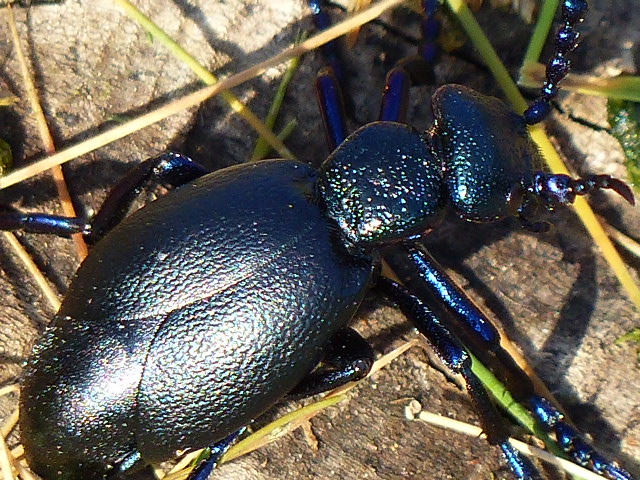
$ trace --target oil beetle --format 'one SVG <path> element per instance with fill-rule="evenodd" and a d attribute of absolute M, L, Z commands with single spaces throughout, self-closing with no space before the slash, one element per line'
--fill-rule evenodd
<path fill-rule="evenodd" d="M 85 326 L 74 327 L 74 323 L 67 323 L 65 327 L 61 321 L 56 332 L 47 336 L 55 345 L 52 347 L 57 350 L 59 346 L 65 351 L 67 347 L 63 346 L 63 339 L 67 333 L 62 333 L 69 328 L 69 344 L 83 340 L 95 342 L 95 350 L 89 350 L 91 357 L 87 363 L 76 357 L 79 352 L 73 345 L 69 345 L 70 352 L 75 355 L 73 368 L 78 368 L 81 364 L 89 368 L 115 366 L 111 356 L 119 349 L 116 339 L 122 338 L 125 349 L 133 346 L 131 354 L 141 353 L 147 355 L 136 348 L 137 342 L 148 342 L 149 338 L 135 338 L 139 334 L 142 337 L 150 335 L 160 340 L 160 336 L 156 337 L 152 327 L 144 330 L 138 328 L 127 329 L 124 323 L 133 320 L 144 322 L 146 315 L 139 315 L 141 303 L 149 301 L 149 305 L 144 305 L 153 315 L 147 315 L 150 317 L 159 313 L 154 310 L 151 297 L 140 298 L 140 292 L 147 288 L 157 293 L 157 279 L 154 264 L 171 275 L 170 285 L 186 286 L 188 283 L 182 283 L 181 276 L 193 280 L 192 275 L 204 272 L 200 262 L 204 260 L 197 256 L 191 257 L 192 247 L 204 242 L 204 247 L 207 251 L 223 250 L 220 258 L 233 260 L 234 264 L 228 267 L 235 275 L 237 269 L 237 257 L 235 256 L 240 249 L 233 248 L 234 254 L 223 253 L 234 246 L 214 241 L 239 227 L 241 232 L 245 225 L 249 230 L 269 234 L 269 238 L 276 238 L 277 235 L 283 235 L 285 240 L 293 236 L 296 242 L 308 242 L 310 245 L 299 249 L 302 252 L 309 252 L 313 249 L 313 259 L 295 258 L 296 269 L 287 270 L 290 278 L 276 277 L 300 287 L 306 282 L 312 283 L 316 275 L 322 276 L 322 271 L 316 267 L 324 267 L 330 264 L 328 260 L 333 255 L 341 259 L 336 263 L 338 271 L 350 272 L 360 278 L 354 282 L 358 286 L 353 293 L 345 289 L 338 292 L 322 292 L 316 297 L 317 292 L 314 291 L 313 298 L 319 300 L 329 296 L 335 303 L 325 307 L 323 303 L 318 308 L 330 308 L 326 315 L 318 319 L 323 324 L 331 324 L 330 320 L 335 316 L 348 316 L 346 313 L 340 315 L 331 309 L 341 309 L 351 314 L 362 295 L 362 289 L 371 273 L 371 260 L 368 258 L 368 249 L 361 250 L 358 244 L 361 237 L 348 228 L 352 218 L 357 219 L 366 218 L 368 211 L 364 207 L 361 212 L 355 209 L 358 204 L 358 198 L 345 196 L 343 192 L 338 193 L 338 201 L 332 201 L 332 196 L 326 193 L 332 189 L 332 183 L 340 185 L 344 182 L 335 175 L 323 177 L 325 179 L 316 184 L 317 181 L 308 179 L 315 178 L 316 173 L 302 165 L 282 162 L 258 164 L 221 172 L 212 177 L 202 177 L 201 183 L 212 182 L 218 186 L 213 193 L 221 194 L 226 189 L 228 193 L 240 193 L 240 186 L 244 181 L 248 185 L 247 189 L 263 188 L 268 191 L 272 190 L 279 193 L 271 197 L 269 194 L 266 197 L 258 196 L 252 199 L 251 196 L 212 198 L 213 205 L 195 203 L 188 217 L 182 214 L 183 210 L 177 210 L 186 203 L 190 205 L 193 200 L 192 195 L 205 195 L 202 187 L 182 187 L 174 193 L 150 205 L 153 205 L 126 219 L 124 223 L 114 229 L 108 237 L 119 246 L 116 250 L 106 241 L 97 244 L 92 255 L 84 265 L 79 275 L 88 275 L 92 277 L 91 284 L 77 279 L 65 302 L 59 316 L 94 318 L 92 312 L 98 312 L 100 316 L 109 315 L 105 312 L 105 304 L 100 305 L 101 301 L 113 306 L 118 305 L 118 320 L 110 325 L 97 326 L 98 331 L 85 331 Z M 344 166 L 335 164 L 342 161 L 355 162 L 359 151 L 372 148 L 381 154 L 375 158 L 381 160 L 396 156 L 396 152 L 389 151 L 386 145 L 377 143 L 384 135 L 391 134 L 397 142 L 408 149 L 400 153 L 409 157 L 423 159 L 431 154 L 415 131 L 394 124 L 377 124 L 360 131 L 333 156 L 334 164 L 326 164 L 322 171 L 337 170 L 339 175 Z M 255 286 L 248 288 L 242 284 L 243 281 L 251 281 L 254 272 L 267 268 L 272 264 L 272 259 L 267 256 L 252 257 L 253 249 L 244 245 L 249 259 L 239 262 L 243 266 L 248 268 L 248 272 L 240 272 L 237 277 L 217 289 L 215 287 L 211 290 L 219 292 L 220 298 L 224 298 L 229 289 L 235 289 L 231 298 L 235 301 L 232 304 L 222 301 L 221 312 L 227 308 L 234 312 L 238 304 L 244 305 L 251 313 L 251 317 L 259 318 L 268 303 L 263 303 L 263 299 L 258 297 L 259 308 L 255 308 L 250 301 L 235 302 L 239 298 L 247 298 L 242 295 L 246 290 L 256 292 Z M 146 163 L 135 172 L 142 178 L 154 168 L 156 173 L 161 174 L 163 179 L 173 184 L 190 183 L 194 177 L 199 177 L 203 173 L 199 168 L 186 161 L 183 156 L 168 155 L 160 157 L 156 162 Z M 428 186 L 433 202 L 428 202 L 424 206 L 434 209 L 426 211 L 427 217 L 432 214 L 437 217 L 439 212 L 440 202 L 446 201 L 440 195 L 443 187 L 436 170 L 429 173 L 421 178 L 418 171 L 416 175 L 406 175 L 406 171 L 403 169 L 401 177 L 377 177 L 378 184 L 392 179 L 398 182 L 404 190 L 413 190 L 416 187 L 411 183 L 403 184 L 405 174 L 408 182 L 422 182 Z M 178 247 L 172 244 L 173 236 L 167 233 L 178 227 L 178 223 L 194 228 L 194 217 L 201 213 L 204 222 L 211 222 L 211 228 L 217 229 L 220 222 L 229 221 L 226 228 L 221 229 L 222 235 L 213 235 L 213 240 L 202 241 L 201 231 L 194 232 L 196 242 L 187 242 L 187 237 L 181 235 L 176 239 L 186 243 Z M 305 230 L 303 221 L 313 225 L 314 219 L 318 219 L 317 204 L 326 203 L 336 224 L 322 220 L 320 223 L 327 223 L 330 227 L 319 233 L 322 238 L 315 238 L 310 235 L 292 235 L 288 227 L 293 227 L 294 223 L 283 216 L 285 212 L 303 224 L 304 233 L 318 233 L 316 226 L 308 226 Z M 41 389 L 40 382 L 33 381 L 34 375 L 56 375 L 53 372 L 58 366 L 65 367 L 65 362 L 56 366 L 55 362 L 46 362 L 47 340 L 44 340 L 38 348 L 40 352 L 29 368 L 37 373 L 31 375 L 31 381 L 27 380 L 27 385 L 37 385 L 29 388 Z M 152 443 L 150 453 L 143 455 L 145 461 L 153 459 L 151 457 L 157 454 L 159 459 L 164 453 L 161 450 L 175 449 L 181 441 L 190 442 L 198 435 L 195 433 L 190 438 L 182 438 L 183 433 L 173 430 L 168 436 L 166 431 L 158 438 L 168 445 Z M 82 402 L 75 402 L 73 395 L 58 395 L 58 391 L 55 392 L 41 390 L 34 402 L 50 406 L 55 410 L 56 415 L 67 410 L 53 406 L 59 397 L 63 401 L 69 401 L 74 408 L 82 408 Z M 396 284 L 384 284 L 377 286 L 403 303 L 406 310 L 418 310 L 418 314 L 426 315 L 422 307 L 414 305 L 416 300 L 402 292 Z M 453 103 L 462 97 L 466 97 L 465 106 L 476 105 L 478 99 L 475 94 L 461 87 L 454 87 L 440 91 L 440 98 L 446 98 L 441 102 L 446 105 L 449 95 L 455 94 L 453 97 Z M 385 218 L 399 218 L 403 221 L 407 217 L 386 215 L 389 212 L 385 209 L 384 215 L 377 217 L 373 216 L 361 224 L 361 233 L 372 237 L 377 227 L 385 225 L 381 220 Z M 184 263 L 194 262 L 194 271 L 175 268 L 175 265 L 167 264 L 168 252 L 154 246 L 170 247 L 178 256 L 186 260 Z M 273 259 L 280 258 L 279 246 L 282 252 L 296 252 L 298 249 L 286 248 L 287 242 L 281 240 L 259 246 L 262 254 L 265 251 L 273 253 Z M 197 295 L 194 296 L 192 291 L 180 291 L 180 287 L 168 301 L 176 302 L 175 305 L 197 305 Z M 6 228 L 14 228 L 12 222 L 16 221 L 22 225 L 33 221 L 34 230 L 38 230 L 42 224 L 34 215 L 23 221 L 19 214 L 13 216 L 9 214 L 4 217 Z M 100 397 L 111 393 L 118 394 L 115 388 L 105 389 L 94 383 L 96 413 L 98 419 L 102 413 L 101 405 L 103 405 Z M 77 229 L 86 230 L 83 222 L 67 222 L 57 218 L 55 228 L 68 232 Z M 241 214 L 234 212 L 234 209 L 247 209 L 251 213 L 259 213 L 251 223 L 243 223 L 239 226 L 236 221 Z M 283 202 L 278 215 L 269 217 L 268 212 L 272 212 L 265 204 L 264 198 L 272 198 Z M 119 377 L 122 381 L 109 384 L 113 387 L 126 387 L 129 375 L 137 375 L 134 369 L 119 369 L 114 370 L 125 376 Z M 69 381 L 69 389 L 65 390 L 64 383 L 60 391 L 68 393 L 77 387 L 76 379 L 80 381 L 89 377 L 74 378 L 74 373 L 62 375 Z M 148 231 L 143 231 L 139 227 L 141 219 L 148 221 L 157 227 L 159 235 L 148 235 Z M 304 352 L 296 352 L 310 358 L 304 358 L 311 365 L 320 358 L 321 352 L 315 352 L 315 358 L 312 354 L 313 348 Z M 156 385 L 157 394 L 148 397 L 160 401 L 167 385 Z M 110 428 L 113 425 L 107 420 L 105 424 L 98 421 L 86 426 L 88 428 Z M 373 163 L 363 162 L 362 167 L 368 174 L 362 178 L 371 179 L 370 173 L 373 171 Z M 345 340 L 349 345 L 359 344 L 359 339 L 349 332 Z M 212 362 L 216 352 L 204 351 L 203 363 Z M 181 316 L 183 309 L 175 307 L 177 327 L 183 326 Z M 148 268 L 153 275 L 140 275 L 133 267 Z M 305 296 L 300 303 L 304 307 L 313 310 L 314 307 L 308 303 L 311 296 Z M 427 225 L 421 225 L 419 229 L 416 225 L 408 225 L 408 234 L 417 232 Z M 106 336 L 114 342 L 102 343 L 100 328 L 104 328 Z M 198 289 L 212 280 L 207 276 L 195 284 Z M 313 207 L 314 212 L 299 213 L 299 210 L 307 206 L 307 202 Z M 93 235 L 100 236 L 102 228 L 95 227 L 99 222 L 93 222 Z M 132 308 L 135 314 L 122 316 L 121 309 Z M 281 297 L 275 298 L 273 308 L 277 310 L 282 308 L 280 304 Z M 170 350 L 176 345 L 169 334 L 166 338 Z M 125 255 L 119 247 L 132 249 L 132 256 Z M 522 465 L 518 461 L 512 459 L 511 466 L 516 470 Z M 276 287 L 277 290 L 297 291 L 289 286 Z M 105 354 L 105 362 L 94 362 L 101 353 Z M 233 233 L 228 237 L 231 240 L 240 238 L 241 233 Z M 333 283 L 334 270 L 327 277 L 329 286 Z M 29 430 L 28 412 L 22 428 Z M 260 381 L 261 371 L 250 377 L 254 380 Z M 99 285 L 105 287 L 95 294 L 92 287 Z M 223 406 L 222 411 L 236 418 L 235 412 L 230 412 Z M 114 445 L 96 445 L 96 451 L 104 447 L 113 448 Z M 344 235 L 348 240 L 337 243 L 335 239 Z M 243 172 L 258 173 L 258 178 L 250 177 Z M 123 267 L 120 271 L 121 276 L 114 275 L 119 269 L 114 267 L 120 264 Z M 131 292 L 131 298 L 122 298 L 124 291 Z M 290 333 L 286 329 L 274 332 L 277 335 Z M 135 286 L 135 288 L 119 289 L 122 284 Z M 168 329 L 177 335 L 184 334 L 184 331 Z M 136 456 L 123 455 L 127 460 L 136 460 Z M 294 368 L 286 371 L 286 376 L 294 375 Z M 311 274 L 300 270 L 301 266 L 308 267 Z M 111 226 L 107 220 L 104 223 L 104 229 L 108 230 Z M 445 124 L 447 115 L 442 113 L 441 123 Z M 140 235 L 140 239 L 132 242 L 132 235 Z M 261 329 L 249 330 L 247 337 Z M 151 222 L 155 209 L 157 222 Z M 339 233 L 338 226 L 347 227 L 347 229 Z M 72 453 L 68 450 L 61 454 L 68 457 Z M 320 343 L 321 339 L 319 335 L 312 343 Z M 231 337 L 228 330 L 223 332 L 226 338 Z M 85 401 L 91 397 L 84 396 L 85 406 L 92 407 Z M 50 395 L 52 403 L 42 399 Z M 208 215 L 213 211 L 219 212 L 211 218 Z M 68 446 L 78 449 L 78 442 Z M 315 264 L 316 256 L 320 258 L 320 265 Z M 84 449 L 90 443 L 80 442 Z M 167 365 L 167 368 L 175 368 L 177 365 L 174 364 Z M 408 155 L 415 146 L 415 155 Z M 122 235 L 122 242 L 117 242 L 118 235 Z M 324 247 L 325 251 L 320 252 L 314 249 Z M 622 186 L 615 187 L 626 194 Z M 319 190 L 329 196 L 319 196 Z M 103 379 L 104 370 L 97 376 Z M 57 357 L 61 355 L 61 350 L 53 355 Z M 177 368 L 179 374 L 187 370 Z M 293 172 L 302 172 L 298 178 Z M 366 360 L 360 369 L 366 369 Z M 300 370 L 309 370 L 309 364 Z M 36 439 L 37 434 L 27 433 Z M 83 472 L 82 478 L 88 478 L 88 475 Z M 37 366 L 39 363 L 44 364 L 43 369 Z M 236 370 L 229 370 L 234 377 Z M 283 392 L 291 388 L 283 386 Z M 111 414 L 118 414 L 122 412 L 111 411 Z M 138 362 L 127 363 L 129 367 Z M 245 345 L 236 345 L 241 350 Z M 50 462 L 52 456 L 43 461 Z M 262 241 L 259 234 L 256 241 Z M 241 408 L 244 406 L 241 401 L 238 406 Z M 194 312 L 200 312 L 199 308 L 195 308 Z M 119 297 L 118 301 L 109 299 Z M 456 359 L 462 356 L 458 352 Z M 297 298 L 290 298 L 295 303 Z M 338 305 L 341 300 L 345 305 Z M 272 266 L 277 270 L 278 264 Z M 419 213 L 422 218 L 425 212 Z M 207 430 L 211 425 L 207 422 Z M 171 437 L 172 434 L 181 438 Z M 269 208 L 274 206 L 269 202 Z M 445 344 L 441 342 L 440 349 Z M 386 169 L 387 163 L 382 164 Z M 343 211 L 345 205 L 349 207 Z M 337 295 L 330 295 L 330 293 L 337 293 Z M 223 418 L 222 423 L 228 420 Z M 261 401 L 269 402 L 271 399 Z M 328 336 L 330 332 L 324 332 Z M 194 425 L 194 431 L 198 428 Z M 378 170 L 382 168 L 379 164 Z M 218 264 L 215 269 L 220 268 Z M 314 391 L 315 387 L 309 390 Z"/>

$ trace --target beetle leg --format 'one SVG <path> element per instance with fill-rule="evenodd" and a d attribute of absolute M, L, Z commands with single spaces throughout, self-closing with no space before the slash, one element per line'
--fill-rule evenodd
<path fill-rule="evenodd" d="M 247 428 L 243 427 L 222 440 L 214 444 L 209 447 L 210 453 L 209 457 L 201 462 L 197 467 L 193 469 L 187 478 L 187 480 L 204 480 L 208 479 L 211 473 L 216 467 L 218 463 L 227 451 L 231 448 L 238 438 Z"/>
<path fill-rule="evenodd" d="M 379 116 L 379 120 L 405 123 L 408 100 L 408 94 L 411 83 L 420 84 L 432 82 L 433 72 L 430 66 L 438 60 L 440 49 L 437 40 L 440 30 L 440 21 L 434 17 L 439 5 L 437 0 L 423 0 L 424 18 L 422 22 L 423 41 L 418 48 L 418 54 L 401 60 L 387 75 L 383 99 Z M 341 91 L 345 83 L 344 69 L 340 51 L 334 40 L 322 47 L 322 53 L 328 66 L 320 70 L 316 82 L 316 88 L 329 150 L 332 151 L 345 140 L 347 135 L 344 101 Z M 309 4 L 312 10 L 314 23 L 318 30 L 326 29 L 332 22 L 323 7 L 325 0 L 310 0 Z"/>
<path fill-rule="evenodd" d="M 69 217 L 37 213 L 26 213 L 12 207 L 0 204 L 0 231 L 12 231 L 19 230 L 31 233 L 39 233 L 66 236 L 78 233 L 82 233 L 88 243 L 93 244 L 117 224 L 126 215 L 127 211 L 145 181 L 152 179 L 159 183 L 175 187 L 183 185 L 208 173 L 205 169 L 185 156 L 175 153 L 165 153 L 141 163 L 119 182 L 111 192 L 98 212 L 91 221 L 78 217 Z"/>
<path fill-rule="evenodd" d="M 109 194 L 101 207 L 92 220 L 92 225 L 89 243 L 94 243 L 101 238 L 124 218 L 129 208 L 145 182 L 151 181 L 172 187 L 178 187 L 209 173 L 205 168 L 193 161 L 188 157 L 178 153 L 168 152 L 146 160 L 138 165 L 119 181 Z"/>
<path fill-rule="evenodd" d="M 430 343 L 442 361 L 452 372 L 462 375 L 467 385 L 467 389 L 476 408 L 480 414 L 483 425 L 483 430 L 491 444 L 499 446 L 509 466 L 516 477 L 521 480 L 538 479 L 540 478 L 530 461 L 518 453 L 508 441 L 509 433 L 507 427 L 490 399 L 486 390 L 478 378 L 471 370 L 471 359 L 464 347 L 450 332 L 441 321 L 419 298 L 397 283 L 385 277 L 380 277 L 375 288 L 394 301 L 406 317 L 413 322 L 420 332 Z"/>
<path fill-rule="evenodd" d="M 595 472 L 617 480 L 628 480 L 633 479 L 629 473 L 594 450 L 556 408 L 546 399 L 536 394 L 532 382 L 513 358 L 500 344 L 501 338 L 498 330 L 473 302 L 448 276 L 426 250 L 413 246 L 411 247 L 396 247 L 385 251 L 385 259 L 404 284 L 423 300 L 434 306 L 442 306 L 442 310 L 437 313 L 443 318 L 451 318 L 456 326 L 456 331 L 473 353 L 484 360 L 487 356 L 485 352 L 490 352 L 500 364 L 502 370 L 494 372 L 507 384 L 512 395 L 520 402 L 528 406 L 540 425 L 547 431 L 554 433 L 559 447 L 578 464 L 589 468 Z"/>
<path fill-rule="evenodd" d="M 65 236 L 78 233 L 86 234 L 90 232 L 90 225 L 86 219 L 75 217 L 68 217 L 37 213 L 26 213 L 5 205 L 0 205 L 0 230 L 7 231 L 11 231 L 20 230 L 31 233 L 41 233 Z"/>
<path fill-rule="evenodd" d="M 379 120 L 406 123 L 406 116 L 409 97 L 409 90 L 411 86 L 411 81 L 407 72 L 403 67 L 394 67 L 387 75 L 379 116 Z"/>
<path fill-rule="evenodd" d="M 418 50 L 416 54 L 408 56 L 399 60 L 391 71 L 398 70 L 403 70 L 414 86 L 433 84 L 435 80 L 433 65 L 437 63 L 442 52 L 438 40 L 441 29 L 441 21 L 436 15 L 440 7 L 440 0 L 422 0 L 421 5 L 422 10 L 421 33 L 421 39 L 417 46 Z M 394 121 L 405 122 L 401 119 L 388 119 Z M 390 83 L 387 80 L 387 89 Z"/>
<path fill-rule="evenodd" d="M 347 135 L 346 118 L 344 102 L 339 81 L 334 70 L 330 67 L 324 67 L 318 73 L 316 80 L 316 92 L 328 147 L 331 153 L 344 141 Z"/>
<path fill-rule="evenodd" d="M 432 79 L 433 72 L 424 65 L 430 65 L 437 60 L 440 50 L 437 41 L 440 29 L 440 22 L 433 17 L 438 8 L 438 0 L 423 0 L 423 7 L 425 14 L 422 28 L 424 40 L 419 48 L 419 54 L 400 61 L 387 75 L 379 119 L 383 121 L 392 121 L 405 123 L 411 79 L 420 84 L 425 83 L 424 78 Z M 319 71 L 316 81 L 316 90 L 328 148 L 331 153 L 347 138 L 345 101 L 341 91 L 345 86 L 346 79 L 341 52 L 335 40 L 324 45 L 321 49 L 327 65 Z M 319 31 L 330 27 L 331 20 L 324 8 L 325 0 L 310 0 L 309 4 L 313 14 L 314 24 Z"/>
<path fill-rule="evenodd" d="M 374 351 L 367 341 L 354 330 L 350 328 L 344 328 L 332 340 L 322 361 L 322 367 L 317 368 L 306 377 L 288 394 L 287 399 L 298 399 L 303 398 L 334 389 L 352 381 L 357 381 L 365 377 L 370 371 L 374 361 Z"/>
<path fill-rule="evenodd" d="M 339 83 L 344 86 L 347 76 L 345 72 L 343 56 L 338 40 L 335 39 L 324 44 L 320 48 L 325 63 L 334 73 L 337 78 Z M 325 8 L 326 0 L 309 0 L 308 4 L 311 10 L 314 27 L 319 31 L 325 30 L 331 26 L 332 22 L 331 18 Z"/>

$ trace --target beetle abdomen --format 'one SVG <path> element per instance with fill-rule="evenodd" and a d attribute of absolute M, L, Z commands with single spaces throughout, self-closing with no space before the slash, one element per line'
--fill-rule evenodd
<path fill-rule="evenodd" d="M 288 392 L 315 366 L 328 339 L 348 321 L 361 299 L 371 273 L 371 259 L 346 256 L 335 241 L 336 229 L 326 217 L 317 191 L 315 171 L 303 164 L 286 161 L 271 161 L 235 167 L 206 176 L 159 199 L 126 219 L 99 243 L 78 272 L 52 329 L 38 348 L 23 389 L 23 419 L 25 443 L 31 452 L 50 447 L 56 454 L 37 453 L 39 459 L 58 458 L 45 466 L 47 471 L 62 470 L 66 462 L 90 461 L 105 464 L 117 461 L 127 447 L 140 451 L 145 462 L 165 461 L 179 448 L 206 446 L 250 421 Z M 75 402 L 88 402 L 95 408 L 104 408 L 108 419 L 97 426 L 82 407 L 65 414 L 56 411 Z M 78 429 L 76 440 L 91 436 L 93 442 L 79 454 L 77 444 L 61 432 Z M 53 423 L 42 415 L 43 396 L 55 391 L 61 399 L 48 404 Z M 114 395 L 85 396 L 89 391 L 114 391 Z M 77 363 L 77 351 L 83 351 L 87 361 Z M 47 441 L 36 432 L 36 425 L 48 435 Z M 88 337 L 90 348 L 78 345 Z M 46 363 L 38 357 L 46 352 Z"/>
<path fill-rule="evenodd" d="M 20 414 L 22 438 L 31 468 L 48 479 L 101 478 L 106 466 L 105 460 L 114 461 L 130 453 L 135 447 L 135 436 L 131 426 L 134 419 L 137 390 L 144 361 L 144 348 L 151 342 L 153 330 L 144 329 L 152 323 L 139 319 L 132 321 L 121 319 L 119 326 L 107 321 L 80 322 L 68 317 L 56 316 L 53 326 L 47 330 L 35 348 L 24 374 Z"/>

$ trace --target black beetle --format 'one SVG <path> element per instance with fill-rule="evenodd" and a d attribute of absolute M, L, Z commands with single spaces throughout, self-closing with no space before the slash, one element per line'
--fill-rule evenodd
<path fill-rule="evenodd" d="M 269 185 L 269 181 L 267 179 L 267 177 L 265 177 L 265 180 L 264 185 L 266 189 Z M 73 302 L 73 300 L 68 299 L 67 302 L 67 304 L 72 304 Z M 103 267 L 96 267 L 96 271 L 101 271 L 99 270 Z M 86 269 L 90 269 L 92 267 L 84 267 L 86 272 Z M 236 203 L 240 203 L 240 199 L 238 199 Z M 82 288 L 84 287 L 80 286 L 80 290 L 84 289 Z M 76 290 L 73 290 L 77 293 L 78 292 L 77 288 Z M 250 167 L 253 168 L 261 168 L 259 167 Z M 62 312 L 64 315 L 65 310 L 63 310 Z M 279 232 L 284 234 L 287 232 Z M 117 260 L 118 259 L 114 260 L 117 264 Z M 257 207 L 255 208 L 261 207 L 261 205 Z M 133 220 L 127 220 L 130 221 L 135 221 Z M 268 178 L 273 178 L 269 176 Z M 235 205 L 235 203 L 232 205 L 231 206 Z M 118 252 L 116 253 L 120 253 L 122 252 Z M 172 197 L 175 198 L 177 197 Z"/>
<path fill-rule="evenodd" d="M 393 122 L 375 122 L 362 127 L 339 146 L 318 171 L 300 162 L 271 160 L 228 168 L 209 174 L 181 155 L 167 154 L 143 163 L 125 178 L 127 189 L 153 174 L 180 188 L 136 211 L 101 237 L 79 269 L 54 320 L 35 347 L 22 382 L 20 420 L 23 442 L 32 469 L 49 479 L 101 479 L 115 468 L 125 471 L 172 458 L 176 450 L 201 447 L 225 440 L 290 392 L 307 395 L 361 376 L 371 367 L 371 351 L 357 351 L 361 339 L 345 328 L 374 280 L 377 248 L 437 227 L 448 204 L 469 218 L 487 221 L 516 214 L 526 197 L 540 198 L 538 180 L 533 174 L 538 156 L 521 118 L 511 113 L 500 101 L 482 96 L 464 87 L 452 85 L 440 88 L 433 97 L 438 126 L 432 135 L 442 144 L 430 147 L 414 128 Z M 59 233 L 77 231 L 100 237 L 100 212 L 91 225 L 58 217 L 6 212 L 0 216 L 0 228 Z M 357 356 L 342 380 L 311 378 L 310 371 L 329 354 L 329 343 L 340 349 L 338 356 Z M 454 366 L 463 362 L 463 353 L 423 325 L 447 361 Z M 493 181 L 491 191 L 465 172 L 480 165 L 474 158 L 490 163 L 484 182 Z M 605 176 L 591 187 L 609 186 L 629 196 L 620 182 Z M 130 191 L 116 188 L 108 200 L 129 196 Z M 421 325 L 427 322 L 410 308 L 402 309 Z M 453 164 L 455 151 L 463 151 L 469 160 Z M 391 289 L 385 291 L 402 305 L 408 300 Z M 583 188 L 570 183 L 556 198 Z M 461 109 L 474 113 L 461 118 Z"/>

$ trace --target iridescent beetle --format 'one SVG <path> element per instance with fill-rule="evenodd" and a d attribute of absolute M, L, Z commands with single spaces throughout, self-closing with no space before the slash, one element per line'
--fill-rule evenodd
<path fill-rule="evenodd" d="M 333 152 L 318 172 L 303 163 L 281 160 L 260 162 L 210 173 L 181 154 L 166 154 L 143 163 L 117 186 L 93 221 L 5 210 L 0 216 L 0 229 L 60 234 L 82 233 L 96 246 L 80 268 L 54 321 L 35 348 L 26 370 L 21 397 L 21 429 L 30 466 L 47 478 L 127 478 L 149 464 L 169 459 L 175 450 L 210 445 L 213 453 L 191 476 L 203 480 L 250 421 L 285 396 L 308 396 L 365 376 L 372 364 L 372 349 L 348 324 L 369 286 L 390 297 L 425 336 L 448 367 L 464 376 L 490 441 L 500 447 L 516 479 L 539 478 L 533 466 L 512 447 L 503 423 L 469 365 L 468 349 L 487 348 L 516 371 L 499 345 L 499 334 L 414 239 L 422 232 L 436 228 L 447 205 L 469 220 L 491 221 L 518 214 L 528 227 L 541 227 L 527 216 L 533 203 L 553 207 L 598 189 L 610 188 L 632 202 L 631 192 L 623 182 L 602 174 L 578 180 L 538 171 L 539 158 L 524 125 L 542 120 L 569 65 L 564 56 L 576 46 L 575 28 L 587 7 L 582 1 L 566 0 L 557 51 L 550 64 L 543 94 L 522 118 L 509 111 L 501 102 L 455 84 L 440 88 L 434 96 L 435 126 L 424 136 L 402 123 L 408 77 L 400 68 L 389 75 L 380 119 L 347 137 L 335 77 L 328 71 L 319 76 L 319 91 L 328 140 Z M 628 473 L 593 450 L 546 399 L 539 397 L 525 381 L 512 389 L 575 461 L 616 479 L 631 479 Z M 178 188 L 118 223 L 138 186 L 151 178 Z M 437 297 L 463 325 L 461 337 L 474 332 L 474 345 L 464 345 L 450 332 L 447 317 L 434 314 L 426 303 Z M 407 288 L 378 274 L 379 253 L 394 266 Z M 428 1 L 428 13 L 436 7 Z"/>

